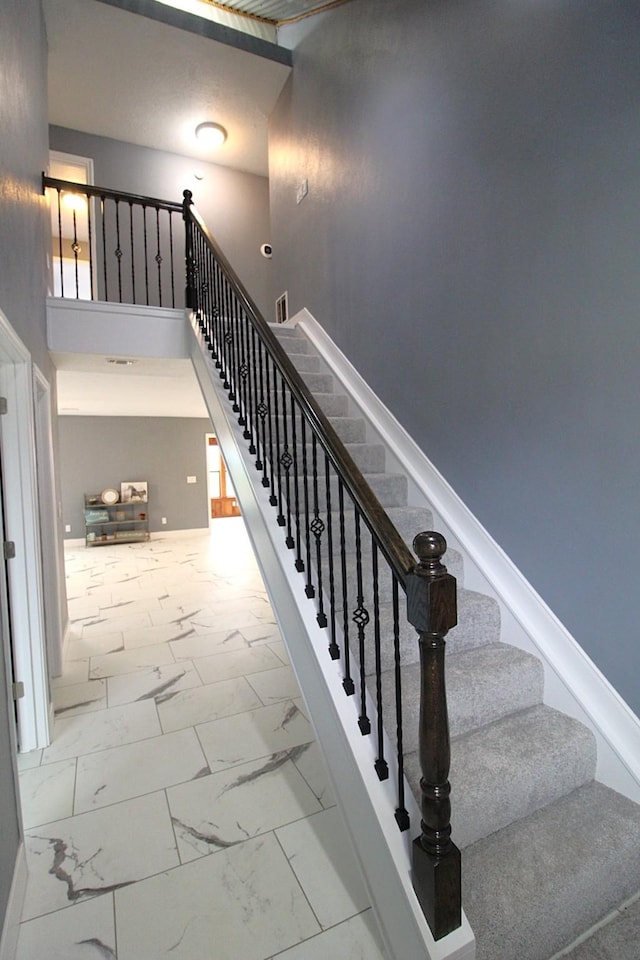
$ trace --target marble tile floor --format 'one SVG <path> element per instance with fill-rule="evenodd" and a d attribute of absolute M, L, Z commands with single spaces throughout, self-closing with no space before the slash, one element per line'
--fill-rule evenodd
<path fill-rule="evenodd" d="M 16 960 L 326 960 L 384 960 L 385 954 L 277 626 L 240 517 L 213 521 L 212 532 L 153 537 L 148 543 L 65 550 L 71 632 L 63 675 L 54 682 L 55 728 L 51 746 L 18 758 L 29 877 Z"/>

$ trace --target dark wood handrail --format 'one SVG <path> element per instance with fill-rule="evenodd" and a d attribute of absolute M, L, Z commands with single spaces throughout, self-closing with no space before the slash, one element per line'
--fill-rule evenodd
<path fill-rule="evenodd" d="M 191 219 L 197 226 L 222 268 L 240 303 L 254 326 L 269 345 L 269 349 L 295 398 L 316 433 L 318 438 L 344 483 L 399 581 L 406 590 L 406 580 L 415 568 L 415 558 L 403 539 L 319 405 L 306 386 L 288 356 L 254 302 L 247 293 L 232 267 L 193 206 L 191 191 L 184 190 L 184 210 L 185 220 Z"/>
<path fill-rule="evenodd" d="M 133 203 L 143 206 L 147 206 L 162 210 L 178 213 L 182 212 L 182 204 L 141 195 L 96 186 L 88 184 L 75 183 L 43 175 L 43 193 L 45 188 L 51 188 L 70 193 L 77 193 L 86 196 Z"/>

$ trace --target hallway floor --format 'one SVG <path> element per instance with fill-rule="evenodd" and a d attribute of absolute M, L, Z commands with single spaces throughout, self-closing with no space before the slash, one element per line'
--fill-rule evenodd
<path fill-rule="evenodd" d="M 53 745 L 19 758 L 29 879 L 16 960 L 269 960 L 381 960 L 385 957 L 370 908 L 268 599 L 241 518 L 214 521 L 213 532 L 155 537 L 148 543 L 65 550 L 71 632 L 64 674 L 54 685 L 56 717 Z"/>

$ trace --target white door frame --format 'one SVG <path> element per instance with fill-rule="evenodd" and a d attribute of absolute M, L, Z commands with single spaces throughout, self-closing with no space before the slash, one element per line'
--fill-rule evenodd
<path fill-rule="evenodd" d="M 4 474 L 5 538 L 16 543 L 16 557 L 8 562 L 8 571 L 14 663 L 14 680 L 24 683 L 24 697 L 17 701 L 19 750 L 23 752 L 46 746 L 50 741 L 50 699 L 46 657 L 42 581 L 42 559 L 38 504 L 33 369 L 29 352 L 0 309 L 0 394 L 7 398 L 8 412 L 2 418 L 2 435 Z"/>
<path fill-rule="evenodd" d="M 60 528 L 61 507 L 56 493 L 52 422 L 51 386 L 35 363 L 33 367 L 34 384 L 35 424 L 39 518 L 42 548 L 43 594 L 46 640 L 46 655 L 49 678 L 59 676 L 63 669 L 63 650 L 67 613 L 64 604 L 64 563 L 61 545 Z"/>
<path fill-rule="evenodd" d="M 66 179 L 79 184 L 94 185 L 94 162 L 92 158 L 49 149 L 49 175 L 58 179 Z M 93 197 L 89 202 L 92 227 L 90 242 L 91 246 L 90 255 L 93 270 L 92 299 L 97 301 L 98 288 L 97 265 L 96 216 L 96 201 Z M 53 280 L 53 260 L 51 255 L 49 259 L 49 285 L 50 295 L 53 296 L 54 285 Z M 59 177 L 60 170 L 55 168 L 61 167 L 70 168 L 76 171 L 74 176 L 67 168 L 65 177 Z"/>

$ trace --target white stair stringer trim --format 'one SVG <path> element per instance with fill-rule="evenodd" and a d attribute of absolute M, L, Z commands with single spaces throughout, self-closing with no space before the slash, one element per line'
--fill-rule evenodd
<path fill-rule="evenodd" d="M 434 941 L 410 882 L 410 845 L 420 816 L 416 806 L 412 811 L 412 830 L 400 833 L 394 817 L 395 802 L 391 793 L 391 780 L 381 784 L 373 768 L 372 738 L 362 737 L 355 721 L 353 698 L 345 697 L 337 664 L 328 658 L 328 631 L 317 626 L 315 606 L 305 597 L 303 577 L 295 571 L 292 552 L 286 548 L 281 528 L 276 526 L 274 509 L 269 503 L 269 491 L 262 486 L 251 456 L 200 334 L 194 324 L 191 351 L 191 359 L 236 493 L 251 541 L 317 737 L 390 960 L 475 960 L 475 939 L 465 915 L 460 929 L 438 941 Z"/>
<path fill-rule="evenodd" d="M 372 435 L 377 435 L 408 478 L 413 505 L 429 505 L 434 513 L 434 523 L 452 545 L 465 555 L 465 587 L 492 595 L 500 603 L 503 640 L 539 656 L 545 668 L 544 702 L 586 724 L 595 734 L 598 746 L 597 780 L 640 803 L 640 721 L 562 623 L 379 398 L 308 310 L 302 309 L 283 326 L 300 327 L 349 396 L 350 401 L 366 420 Z"/>

